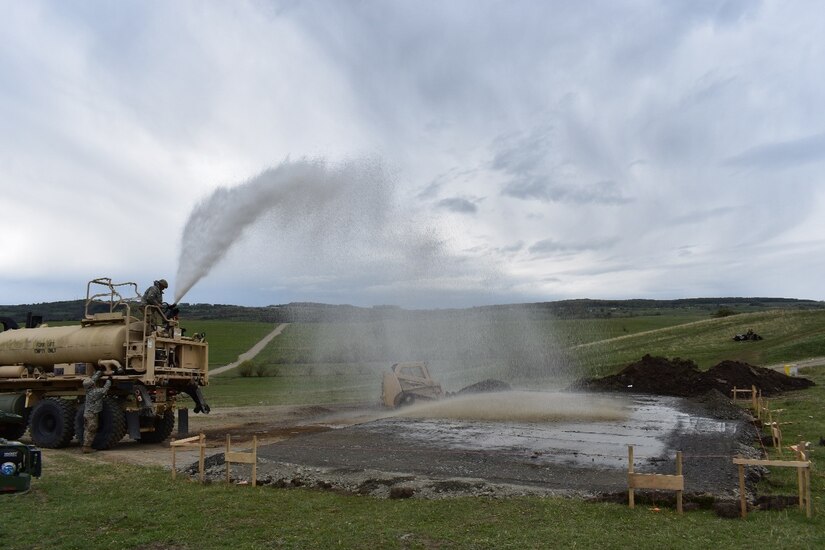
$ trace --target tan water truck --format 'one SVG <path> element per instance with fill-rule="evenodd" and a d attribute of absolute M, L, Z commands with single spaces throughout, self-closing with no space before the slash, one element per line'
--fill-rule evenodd
<path fill-rule="evenodd" d="M 28 428 L 33 442 L 39 447 L 56 448 L 67 446 L 75 436 L 82 441 L 84 397 L 83 381 L 99 369 L 105 377 L 111 377 L 112 384 L 103 405 L 98 432 L 93 444 L 96 449 L 107 449 L 116 444 L 128 433 L 131 438 L 146 443 L 161 442 L 170 437 L 178 411 L 179 432 L 188 430 L 188 409 L 176 407 L 177 395 L 188 394 L 195 403 L 194 412 L 210 412 L 200 389 L 208 384 L 208 345 L 203 334 L 186 336 L 178 321 L 176 306 L 141 306 L 136 283 L 114 283 L 107 277 L 88 282 L 83 318 L 77 326 L 49 326 L 30 319 L 25 328 L 15 328 L 4 321 L 0 339 L 0 410 L 23 418 L 24 422 L 0 423 L 0 437 L 17 440 Z"/>

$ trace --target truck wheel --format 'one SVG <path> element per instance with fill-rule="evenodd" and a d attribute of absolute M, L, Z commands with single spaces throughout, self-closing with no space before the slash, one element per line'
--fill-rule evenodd
<path fill-rule="evenodd" d="M 146 444 L 160 443 L 166 440 L 171 434 L 174 428 L 175 420 L 174 411 L 170 410 L 166 410 L 163 414 L 152 417 L 150 425 L 154 426 L 154 431 L 146 432 L 141 432 L 141 437 L 138 442 Z"/>
<path fill-rule="evenodd" d="M 92 443 L 92 447 L 99 450 L 105 450 L 110 448 L 117 444 L 125 436 L 127 429 L 126 418 L 125 414 L 117 400 L 111 397 L 105 397 L 103 403 L 103 407 L 99 417 L 98 431 Z M 75 431 L 79 442 L 83 444 L 84 426 L 84 417 L 85 403 L 78 408 L 75 418 Z"/>
<path fill-rule="evenodd" d="M 46 398 L 37 403 L 31 412 L 30 431 L 32 441 L 38 446 L 46 448 L 59 448 L 67 446 L 74 435 L 74 424 L 72 420 L 75 413 L 75 405 L 61 398 Z"/>

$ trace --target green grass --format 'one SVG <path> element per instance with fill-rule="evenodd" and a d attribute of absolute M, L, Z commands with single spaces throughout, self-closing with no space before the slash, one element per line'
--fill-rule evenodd
<path fill-rule="evenodd" d="M 452 321 L 416 325 L 367 323 L 291 324 L 253 360 L 265 366 L 269 377 L 241 378 L 237 370 L 213 377 L 205 395 L 214 405 L 278 404 L 303 402 L 366 402 L 379 400 L 381 376 L 393 362 L 405 360 L 429 360 L 433 376 L 450 392 L 486 378 L 498 378 L 519 386 L 567 386 L 574 378 L 615 372 L 647 353 L 669 357 L 689 358 L 706 369 L 725 359 L 765 365 L 825 355 L 825 311 L 770 311 L 715 318 L 689 313 L 620 318 L 525 322 L 505 319 L 482 327 L 484 335 Z M 211 357 L 226 341 L 233 342 L 218 331 L 230 329 L 234 323 L 218 324 L 209 339 Z M 752 328 L 765 339 L 755 342 L 734 342 L 731 337 Z M 249 341 L 233 349 L 235 356 L 252 345 Z M 553 370 L 557 356 L 567 362 L 562 369 Z M 523 368 L 534 363 L 536 368 Z"/>
<path fill-rule="evenodd" d="M 797 511 L 751 513 L 747 521 L 719 519 L 708 511 L 690 512 L 680 517 L 670 510 L 652 512 L 642 505 L 633 510 L 618 504 L 590 503 L 568 498 L 462 498 L 432 501 L 418 500 L 381 500 L 370 497 L 341 495 L 320 490 L 227 486 L 221 483 L 203 486 L 187 480 L 172 481 L 167 470 L 87 461 L 70 452 L 50 451 L 46 453 L 43 477 L 34 481 L 30 493 L 0 498 L 0 536 L 4 548 L 172 548 L 181 549 L 220 548 L 571 548 L 708 548 L 754 548 L 754 541 L 786 547 L 812 548 L 825 546 L 825 518 L 818 514 L 810 521 Z M 814 495 L 823 489 L 821 476 L 814 479 Z"/>
<path fill-rule="evenodd" d="M 669 357 L 678 357 L 692 359 L 702 368 L 708 368 L 723 360 L 736 360 L 758 365 L 766 365 L 825 355 L 825 311 L 783 311 L 782 310 L 743 314 L 719 319 L 711 319 L 630 335 L 622 338 L 597 341 L 572 350 L 585 372 L 604 373 L 614 372 L 629 363 L 637 360 L 644 353 Z M 761 341 L 736 342 L 731 339 L 734 334 L 745 332 L 749 327 L 764 337 Z"/>
<path fill-rule="evenodd" d="M 190 336 L 196 333 L 206 333 L 209 350 L 209 358 L 210 368 L 226 365 L 236 360 L 239 354 L 245 352 L 267 334 L 273 330 L 275 325 L 271 323 L 235 321 L 201 320 L 183 320 L 181 326 L 187 329 L 186 334 Z"/>
<path fill-rule="evenodd" d="M 552 332 L 561 346 L 569 347 L 607 339 L 635 334 L 677 326 L 692 322 L 709 319 L 706 312 L 680 312 L 667 314 L 593 319 L 577 319 L 550 321 L 544 321 L 543 330 Z"/>
<path fill-rule="evenodd" d="M 379 402 L 381 375 L 377 373 L 361 374 L 334 374 L 324 373 L 320 370 L 330 365 L 308 365 L 303 369 L 319 368 L 318 374 L 302 375 L 287 375 L 259 377 L 255 376 L 248 377 L 228 376 L 224 374 L 210 378 L 210 385 L 204 390 L 210 406 L 237 406 L 260 405 L 350 403 Z"/>
<path fill-rule="evenodd" d="M 769 408 L 773 411 L 782 411 L 771 413 L 772 420 L 779 423 L 782 432 L 783 448 L 801 441 L 811 442 L 810 456 L 816 463 L 820 455 L 825 453 L 825 448 L 817 445 L 821 437 L 825 437 L 825 416 L 822 411 L 825 404 L 825 367 L 800 369 L 800 375 L 813 380 L 817 385 L 802 391 L 789 392 L 767 400 Z M 796 470 L 788 468 L 773 468 L 768 479 L 761 483 L 759 491 L 770 494 L 796 494 Z M 812 475 L 813 502 L 822 508 L 822 491 L 825 487 L 825 473 L 814 468 Z M 769 447 L 771 458 L 792 460 L 790 452 L 786 449 L 781 453 Z"/>

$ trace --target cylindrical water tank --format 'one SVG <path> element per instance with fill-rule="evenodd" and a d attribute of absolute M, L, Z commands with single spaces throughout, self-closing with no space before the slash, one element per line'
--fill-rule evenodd
<path fill-rule="evenodd" d="M 128 327 L 121 324 L 106 325 L 45 327 L 12 330 L 0 332 L 0 365 L 26 364 L 35 366 L 50 367 L 57 363 L 77 363 L 82 362 L 95 363 L 102 359 L 115 359 L 121 362 L 125 360 L 124 344 L 126 339 Z"/>

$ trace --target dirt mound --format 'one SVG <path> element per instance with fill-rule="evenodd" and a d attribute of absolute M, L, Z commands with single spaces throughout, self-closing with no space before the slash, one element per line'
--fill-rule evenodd
<path fill-rule="evenodd" d="M 694 361 L 677 358 L 671 359 L 646 355 L 640 361 L 631 364 L 617 374 L 599 378 L 582 379 L 575 383 L 572 389 L 590 391 L 607 391 L 641 393 L 687 397 L 699 396 L 715 389 L 727 397 L 733 388 L 749 388 L 753 385 L 762 390 L 762 394 L 768 396 L 790 390 L 806 388 L 815 384 L 806 378 L 790 377 L 773 370 L 734 361 L 723 361 L 705 372 L 700 371 Z"/>
<path fill-rule="evenodd" d="M 788 390 L 803 389 L 815 384 L 807 378 L 790 377 L 780 372 L 735 361 L 722 361 L 704 373 L 706 378 L 712 378 L 716 388 L 725 393 L 721 388 L 727 388 L 726 394 L 729 395 L 733 386 L 740 388 L 750 388 L 753 384 L 767 396 L 774 395 Z"/>
<path fill-rule="evenodd" d="M 487 379 L 482 381 L 465 387 L 457 392 L 459 394 L 487 393 L 492 392 L 510 391 L 512 389 L 509 383 L 494 379 Z"/>

